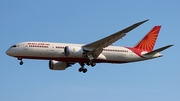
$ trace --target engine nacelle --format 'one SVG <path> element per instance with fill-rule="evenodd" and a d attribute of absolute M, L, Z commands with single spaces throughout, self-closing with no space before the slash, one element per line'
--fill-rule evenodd
<path fill-rule="evenodd" d="M 64 49 L 64 53 L 66 57 L 83 57 L 83 52 L 84 52 L 82 48 L 83 47 L 73 46 L 66 46 Z"/>
<path fill-rule="evenodd" d="M 64 70 L 71 65 L 69 65 L 69 64 L 65 62 L 61 62 L 53 60 L 50 60 L 49 63 L 49 69 L 54 70 Z"/>

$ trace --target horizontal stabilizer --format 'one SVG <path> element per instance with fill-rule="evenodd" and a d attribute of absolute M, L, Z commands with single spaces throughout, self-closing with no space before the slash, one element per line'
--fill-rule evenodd
<path fill-rule="evenodd" d="M 158 53 L 174 45 L 168 45 L 166 46 L 165 46 L 161 48 L 155 50 L 145 54 L 143 54 L 143 56 L 154 55 L 157 53 Z"/>

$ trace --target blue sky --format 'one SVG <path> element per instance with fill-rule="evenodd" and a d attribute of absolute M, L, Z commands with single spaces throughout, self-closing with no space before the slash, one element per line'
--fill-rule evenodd
<path fill-rule="evenodd" d="M 129 1 L 125 0 L 93 0 L 89 1 L 79 0 L 38 0 L 34 1 L 18 0 L 0 0 L 0 22 L 1 47 L 0 54 L 1 58 L 0 75 L 0 101 L 55 101 L 59 100 L 66 101 L 114 101 L 180 101 L 180 68 L 179 43 L 180 23 L 179 0 L 172 0 L 168 2 L 163 0 L 152 1 L 132 0 Z M 77 72 L 80 65 L 76 64 L 65 71 L 50 71 L 48 65 L 48 61 L 40 60 L 24 60 L 24 65 L 20 66 L 17 59 L 8 56 L 4 53 L 10 46 L 16 43 L 26 41 L 64 42 L 75 43 L 82 43 L 87 44 L 111 34 L 120 30 L 134 23 L 141 21 L 146 19 L 150 19 L 149 21 L 130 32 L 121 40 L 117 41 L 114 45 L 125 46 L 134 46 L 154 25 L 162 25 L 162 27 L 155 48 L 159 48 L 169 44 L 174 44 L 176 45 L 161 53 L 165 55 L 161 58 L 141 62 L 126 64 L 97 64 L 95 68 L 87 67 L 89 71 L 85 74 Z"/>

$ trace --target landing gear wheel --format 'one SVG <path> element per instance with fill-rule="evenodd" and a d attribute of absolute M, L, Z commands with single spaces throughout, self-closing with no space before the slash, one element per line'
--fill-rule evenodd
<path fill-rule="evenodd" d="M 82 67 L 77 70 L 80 72 L 86 73 L 87 71 L 87 69 L 83 67 Z"/>
<path fill-rule="evenodd" d="M 86 73 L 87 71 L 87 69 L 85 67 L 83 70 L 83 73 Z"/>
<path fill-rule="evenodd" d="M 85 63 L 89 66 L 90 64 L 90 62 Z"/>
<path fill-rule="evenodd" d="M 19 61 L 21 62 L 18 64 L 23 65 L 23 61 Z"/>
<path fill-rule="evenodd" d="M 91 65 L 93 67 L 97 64 L 94 62 L 92 62 Z"/>
<path fill-rule="evenodd" d="M 82 72 L 83 70 L 82 66 L 81 68 L 78 69 L 79 72 Z"/>
<path fill-rule="evenodd" d="M 92 61 L 91 61 L 87 64 L 90 64 L 93 68 L 96 64 L 96 63 Z"/>

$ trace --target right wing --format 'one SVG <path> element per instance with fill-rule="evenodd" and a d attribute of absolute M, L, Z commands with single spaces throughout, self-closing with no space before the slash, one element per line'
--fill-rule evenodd
<path fill-rule="evenodd" d="M 83 48 L 86 52 L 87 50 L 86 54 L 91 55 L 92 55 L 93 58 L 97 58 L 101 53 L 103 51 L 103 47 L 104 48 L 110 45 L 126 35 L 126 33 L 127 33 L 140 25 L 146 22 L 147 21 L 149 20 L 145 20 L 140 22 L 139 22 L 132 25 L 122 30 L 111 35 L 99 40 L 83 46 Z"/>

